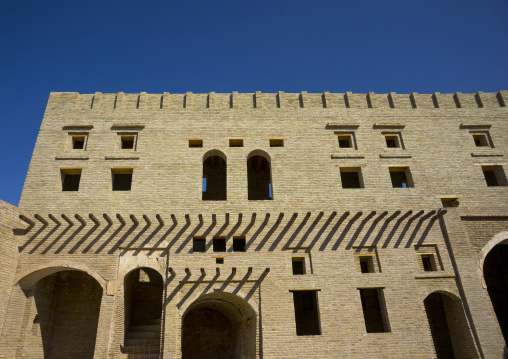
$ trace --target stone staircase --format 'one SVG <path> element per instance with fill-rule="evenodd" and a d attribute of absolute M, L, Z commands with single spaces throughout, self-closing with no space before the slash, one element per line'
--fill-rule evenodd
<path fill-rule="evenodd" d="M 159 359 L 160 353 L 161 318 L 151 320 L 147 325 L 131 325 L 126 335 L 124 345 L 122 349 L 122 359 Z"/>

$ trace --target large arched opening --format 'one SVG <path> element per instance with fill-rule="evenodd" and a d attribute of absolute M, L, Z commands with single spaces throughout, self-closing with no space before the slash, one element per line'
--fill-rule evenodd
<path fill-rule="evenodd" d="M 504 338 L 506 343 L 508 343 L 508 240 L 504 240 L 493 247 L 487 254 L 483 263 L 483 271 L 485 284 Z"/>
<path fill-rule="evenodd" d="M 433 340 L 437 358 L 477 358 L 478 356 L 461 300 L 452 294 L 443 292 L 433 292 L 426 297 L 424 304 Z"/>
<path fill-rule="evenodd" d="M 247 162 L 248 192 L 248 200 L 271 200 L 273 197 L 273 189 L 271 171 L 271 163 L 269 155 L 262 151 L 257 150 L 252 152 L 248 157 Z"/>
<path fill-rule="evenodd" d="M 204 155 L 203 161 L 202 194 L 202 200 L 227 200 L 227 165 L 226 156 L 221 152 L 217 150 L 213 150 Z"/>
<path fill-rule="evenodd" d="M 182 319 L 182 359 L 212 359 L 255 358 L 256 336 L 256 314 L 250 305 L 243 299 L 233 294 L 221 292 L 214 292 L 199 298 L 187 308 Z"/>
<path fill-rule="evenodd" d="M 23 351 L 27 357 L 62 358 L 93 358 L 95 349 L 103 289 L 96 279 L 84 272 L 76 270 L 65 270 L 53 268 L 52 273 L 39 279 L 41 271 L 32 274 L 20 281 L 25 284 L 37 277 L 38 279 L 28 291 L 33 297 L 35 310 L 30 312 L 30 326 L 24 334 L 25 342 Z"/>
<path fill-rule="evenodd" d="M 124 286 L 125 319 L 124 324 L 125 331 L 124 344 L 122 351 L 124 353 L 153 354 L 154 356 L 160 352 L 161 320 L 162 312 L 163 279 L 160 273 L 153 269 L 144 267 L 132 271 L 125 277 Z"/>

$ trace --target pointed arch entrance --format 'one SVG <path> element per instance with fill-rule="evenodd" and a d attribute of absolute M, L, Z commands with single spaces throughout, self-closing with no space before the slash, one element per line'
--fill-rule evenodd
<path fill-rule="evenodd" d="M 255 358 L 256 338 L 256 313 L 245 300 L 231 293 L 215 292 L 203 296 L 199 298 L 187 308 L 182 318 L 182 359 L 198 359 L 202 358 L 212 359 Z"/>

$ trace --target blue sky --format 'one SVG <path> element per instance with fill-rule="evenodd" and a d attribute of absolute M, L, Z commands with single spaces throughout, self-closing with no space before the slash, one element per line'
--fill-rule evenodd
<path fill-rule="evenodd" d="M 218 92 L 301 92 L 355 92 L 440 93 L 508 90 L 508 0 L 342 1 L 297 0 L 245 1 L 31 1 L 0 1 L 0 122 L 0 199 L 17 206 L 49 91 L 103 92 L 150 93 Z"/>

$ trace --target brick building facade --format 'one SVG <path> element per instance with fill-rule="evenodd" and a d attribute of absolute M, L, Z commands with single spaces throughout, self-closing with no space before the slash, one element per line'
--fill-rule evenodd
<path fill-rule="evenodd" d="M 51 93 L 46 109 L 18 208 L 1 202 L 0 245 L 3 275 L 0 279 L 0 356 L 22 358 L 144 358 L 150 355 L 162 358 L 374 358 L 502 358 L 508 333 L 508 181 L 508 90 L 496 93 L 456 94 L 251 93 L 213 94 L 105 94 Z"/>

